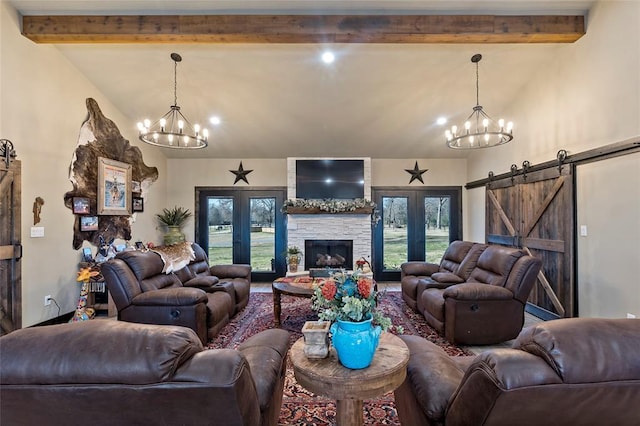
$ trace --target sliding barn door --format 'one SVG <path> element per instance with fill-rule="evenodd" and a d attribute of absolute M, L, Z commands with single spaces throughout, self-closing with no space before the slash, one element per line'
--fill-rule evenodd
<path fill-rule="evenodd" d="M 4 158 L 0 157 L 0 335 L 6 334 L 13 330 L 21 327 L 21 272 L 19 259 L 21 255 L 20 232 L 21 166 L 20 161 L 14 160 L 7 165 Z"/>
<path fill-rule="evenodd" d="M 562 169 L 552 168 L 515 176 L 491 182 L 486 186 L 486 238 L 489 243 L 518 247 L 541 259 L 544 264 L 528 301 L 532 305 L 545 311 L 552 317 L 571 317 L 575 315 L 574 251 L 574 185 L 571 165 L 564 165 Z"/>

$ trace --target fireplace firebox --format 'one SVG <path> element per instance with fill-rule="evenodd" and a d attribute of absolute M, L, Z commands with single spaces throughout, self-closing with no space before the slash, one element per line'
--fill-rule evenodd
<path fill-rule="evenodd" d="M 353 266 L 353 240 L 305 240 L 305 270 L 309 270 L 315 268 L 340 268 L 351 269 Z"/>

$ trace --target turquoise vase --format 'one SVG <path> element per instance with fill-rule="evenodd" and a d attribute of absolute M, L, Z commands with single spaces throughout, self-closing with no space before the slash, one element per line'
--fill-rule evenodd
<path fill-rule="evenodd" d="M 344 366 L 351 369 L 360 369 L 367 368 L 371 363 L 379 342 L 381 330 L 380 326 L 372 326 L 372 317 L 360 322 L 355 322 L 338 320 L 331 325 L 332 344 L 336 351 L 340 362 Z"/>

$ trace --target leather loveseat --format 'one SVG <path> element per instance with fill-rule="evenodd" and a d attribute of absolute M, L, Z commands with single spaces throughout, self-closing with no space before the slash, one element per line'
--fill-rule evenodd
<path fill-rule="evenodd" d="M 220 276 L 210 275 L 196 278 L 197 273 L 192 271 L 191 264 L 176 272 L 163 273 L 164 264 L 160 255 L 153 251 L 127 251 L 116 254 L 116 257 L 102 264 L 101 271 L 118 312 L 118 320 L 150 324 L 186 326 L 194 330 L 203 343 L 214 338 L 236 312 L 239 306 L 246 306 L 249 295 L 251 266 L 247 265 L 224 265 L 215 270 Z M 202 271 L 202 262 L 197 259 L 192 261 L 195 271 Z M 200 247 L 194 244 L 195 250 Z M 185 279 L 184 284 L 179 277 Z"/>
<path fill-rule="evenodd" d="M 267 330 L 246 340 L 236 349 L 205 350 L 194 332 L 185 327 L 147 325 L 107 320 L 94 320 L 77 323 L 28 328 L 13 332 L 0 338 L 0 420 L 3 425 L 134 425 L 215 425 L 225 426 L 277 425 L 281 406 L 289 341 L 289 333 L 278 329 Z"/>
<path fill-rule="evenodd" d="M 504 246 L 462 242 L 454 242 L 444 255 L 440 268 L 429 275 L 415 280 L 416 310 L 423 314 L 428 324 L 452 343 L 473 345 L 494 344 L 515 338 L 521 330 L 524 323 L 524 311 L 527 299 L 535 283 L 542 264 L 541 260 L 518 249 Z M 411 278 L 405 272 L 403 290 L 411 287 L 406 284 Z M 414 271 L 419 267 L 412 265 Z M 405 265 L 404 270 L 411 269 Z"/>
<path fill-rule="evenodd" d="M 223 286 L 230 296 L 232 300 L 233 310 L 231 316 L 245 308 L 248 303 L 250 293 L 251 273 L 251 266 L 245 264 L 209 265 L 209 259 L 204 249 L 196 243 L 192 243 L 192 247 L 194 254 L 194 258 L 187 266 L 175 272 L 184 286 L 202 288 L 206 291 L 213 286 L 218 285 L 218 287 Z"/>
<path fill-rule="evenodd" d="M 414 261 L 406 262 L 401 265 L 401 290 L 403 299 L 413 310 L 418 311 L 417 306 L 419 283 L 426 280 L 431 282 L 430 278 L 433 274 L 444 273 L 453 273 L 458 275 L 462 280 L 467 279 L 472 269 L 476 266 L 478 257 L 487 246 L 483 244 L 466 241 L 453 241 L 446 250 L 439 264 L 420 261 Z M 420 286 L 420 292 L 424 290 L 424 286 Z"/>
<path fill-rule="evenodd" d="M 405 425 L 490 426 L 536 426 L 540 425 L 571 426 L 601 425 L 634 426 L 640 424 L 640 350 L 640 319 L 606 319 L 572 318 L 539 323 L 523 330 L 510 348 L 488 350 L 476 356 L 450 357 L 438 346 L 418 336 L 401 336 L 409 348 L 410 355 L 405 382 L 395 392 L 395 399 L 400 422 Z"/>

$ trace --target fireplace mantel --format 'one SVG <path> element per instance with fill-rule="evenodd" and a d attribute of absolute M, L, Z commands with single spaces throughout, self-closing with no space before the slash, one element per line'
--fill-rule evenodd
<path fill-rule="evenodd" d="M 312 207 L 314 208 L 306 207 L 296 207 L 290 206 L 286 208 L 286 214 L 371 214 L 373 211 L 373 207 L 367 207 L 357 208 L 353 210 L 341 211 L 333 211 L 323 210 L 318 207 Z"/>

